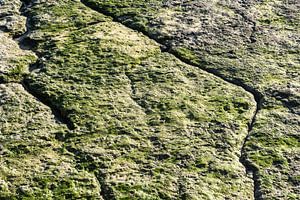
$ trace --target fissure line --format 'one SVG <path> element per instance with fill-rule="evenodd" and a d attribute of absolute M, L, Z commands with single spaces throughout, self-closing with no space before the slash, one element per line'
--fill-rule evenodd
<path fill-rule="evenodd" d="M 30 85 L 26 77 L 20 83 L 27 92 L 36 99 L 43 104 L 51 109 L 52 113 L 57 121 L 62 124 L 65 124 L 69 130 L 74 130 L 75 128 L 74 124 L 71 121 L 67 116 L 63 114 L 63 111 L 57 108 L 53 104 L 47 97 L 43 97 L 43 95 L 39 94 L 34 90 L 32 90 Z M 33 53 L 34 46 L 32 46 L 32 42 L 31 42 L 30 38 L 27 37 L 30 32 L 30 27 L 28 23 L 28 17 L 27 15 L 23 13 L 27 10 L 27 6 L 30 6 L 30 2 L 21 0 L 23 4 L 22 3 L 21 14 L 26 17 L 27 17 L 26 30 L 26 32 L 22 35 L 15 39 L 18 43 L 21 49 L 31 50 Z M 89 172 L 94 175 L 96 179 L 100 189 L 99 194 L 103 199 L 112 199 L 110 198 L 106 198 L 106 196 L 104 193 L 106 188 L 99 178 L 95 173 Z M 36 54 L 38 58 L 36 62 L 37 63 L 32 64 L 28 66 L 29 70 L 30 73 L 34 67 L 38 64 L 39 60 L 39 58 L 37 54 Z M 75 155 L 77 154 L 72 151 L 69 151 L 71 149 L 67 149 L 67 150 Z"/>
<path fill-rule="evenodd" d="M 171 54 L 184 63 L 194 67 L 196 67 L 213 75 L 220 78 L 226 82 L 242 88 L 247 92 L 251 94 L 255 98 L 256 107 L 255 111 L 249 122 L 248 127 L 248 133 L 244 140 L 241 150 L 240 162 L 243 164 L 247 172 L 252 172 L 253 176 L 252 178 L 254 183 L 254 199 L 260 199 L 257 196 L 257 191 L 258 185 L 257 178 L 255 178 L 255 173 L 258 171 L 246 160 L 245 153 L 245 148 L 246 144 L 255 124 L 257 114 L 258 114 L 261 109 L 261 106 L 263 102 L 263 96 L 260 92 L 255 89 L 244 83 L 240 80 L 227 77 L 218 71 L 214 69 L 209 69 L 193 63 L 189 60 L 181 56 L 174 51 L 171 50 L 167 47 L 162 42 L 148 34 L 146 31 L 138 30 L 123 23 L 117 18 L 111 14 L 107 12 L 102 11 L 98 8 L 90 4 L 84 0 L 80 0 L 84 5 L 102 14 L 112 18 L 114 22 L 119 23 L 133 30 L 140 32 L 145 36 L 155 41 L 162 47 L 163 47 L 162 51 Z M 255 25 L 254 28 L 255 30 Z"/>
<path fill-rule="evenodd" d="M 74 126 L 70 120 L 65 116 L 64 116 L 63 112 L 54 106 L 53 106 L 51 102 L 39 94 L 33 91 L 27 81 L 26 77 L 24 77 L 20 84 L 22 85 L 25 91 L 26 91 L 32 96 L 47 107 L 51 108 L 52 113 L 54 116 L 56 121 L 67 126 L 69 130 L 75 130 Z M 19 47 L 24 50 L 24 49 L 29 50 L 34 53 L 33 49 L 33 45 L 28 37 L 27 37 L 30 32 L 28 21 L 28 18 L 24 12 L 28 6 L 28 2 L 22 1 L 22 6 L 20 10 L 21 15 L 25 16 L 27 18 L 26 23 L 26 30 L 22 35 L 15 38 L 15 41 L 18 42 Z M 31 66 L 33 66 L 36 64 L 30 64 L 28 67 L 30 72 L 31 70 Z M 39 62 L 39 58 L 38 57 L 37 62 Z"/>
<path fill-rule="evenodd" d="M 208 69 L 192 63 L 188 60 L 177 54 L 176 52 L 168 50 L 167 53 L 171 54 L 183 62 L 191 66 L 196 67 L 213 75 L 229 83 L 242 88 L 249 93 L 253 95 L 256 103 L 256 109 L 249 123 L 248 128 L 248 134 L 244 141 L 241 149 L 241 153 L 240 162 L 243 164 L 247 171 L 251 171 L 253 173 L 254 189 L 254 199 L 258 199 L 255 194 L 257 194 L 257 180 L 254 174 L 256 170 L 246 161 L 245 154 L 245 147 L 256 120 L 256 116 L 260 111 L 263 100 L 263 96 L 261 93 L 247 85 L 240 80 L 234 79 L 227 77 L 216 70 L 212 69 Z M 72 130 L 74 129 L 74 126 L 70 120 L 66 116 L 62 114 L 62 111 L 53 106 L 51 102 L 45 98 L 44 98 L 38 94 L 31 90 L 29 85 L 25 78 L 22 82 L 22 84 L 25 89 L 29 93 L 41 102 L 51 109 L 57 120 L 61 123 L 66 124 L 69 129 Z M 114 16 L 110 15 L 107 13 L 102 13 L 100 10 L 93 7 L 83 0 L 81 1 L 84 5 L 100 13 L 108 16 L 113 18 L 115 22 L 124 24 Z M 142 32 L 145 36 L 154 40 L 162 46 L 166 46 L 164 44 L 152 37 L 148 34 L 143 31 Z M 21 44 L 24 42 L 24 38 L 27 38 L 21 36 L 18 41 L 21 48 L 22 48 Z M 26 10 L 27 2 L 23 1 L 23 6 L 22 10 Z M 141 30 L 136 30 L 131 27 L 126 26 L 133 30 L 141 32 Z M 27 30 L 25 34 L 30 31 L 27 24 Z M 24 12 L 21 13 L 24 15 Z"/>

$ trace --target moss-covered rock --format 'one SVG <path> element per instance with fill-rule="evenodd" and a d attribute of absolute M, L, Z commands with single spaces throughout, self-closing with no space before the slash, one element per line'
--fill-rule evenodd
<path fill-rule="evenodd" d="M 292 178 L 298 169 L 299 145 L 299 133 L 300 85 L 299 40 L 300 26 L 299 3 L 295 1 L 197 1 L 131 1 L 126 3 L 116 0 L 105 1 L 97 0 L 82 0 L 86 5 L 100 12 L 111 16 L 116 20 L 134 29 L 141 31 L 166 46 L 167 50 L 186 62 L 192 64 L 222 77 L 227 80 L 242 86 L 256 96 L 259 106 L 259 112 L 245 147 L 243 156 L 246 160 L 251 158 L 246 167 L 256 172 L 256 197 L 267 199 L 293 199 L 300 195 L 299 189 Z M 284 149 L 278 150 L 278 144 L 284 143 Z M 260 179 L 267 179 L 271 181 L 267 184 Z"/>
<path fill-rule="evenodd" d="M 0 105 L 0 144 L 1 142 L 0 160 L 1 164 L 0 169 L 0 199 L 100 199 L 100 187 L 95 176 L 85 171 L 76 169 L 76 163 L 72 154 L 68 153 L 63 143 L 58 141 L 55 136 L 67 131 L 65 125 L 59 123 L 54 117 L 50 109 L 38 101 L 24 90 L 20 84 L 0 84 L 0 96 L 1 100 Z"/>
<path fill-rule="evenodd" d="M 20 82 L 23 78 L 29 72 L 28 67 L 31 64 L 35 62 L 36 58 L 35 54 L 29 51 L 25 51 L 21 49 L 20 48 L 17 42 L 12 39 L 7 33 L 4 33 L 0 31 L 0 50 L 1 48 L 0 55 L 0 81 L 1 83 L 8 82 Z"/>
<path fill-rule="evenodd" d="M 26 30 L 25 23 L 26 25 L 26 17 L 22 16 L 21 15 L 20 11 L 22 3 L 20 0 L 4 0 L 0 1 L 0 30 L 8 33 L 13 36 L 19 36 L 23 34 Z"/>
<path fill-rule="evenodd" d="M 9 82 L 20 82 L 23 78 L 28 72 L 28 66 L 35 62 L 36 58 L 35 54 L 30 51 L 22 50 L 19 46 L 17 41 L 12 39 L 14 37 L 18 37 L 23 34 L 26 30 L 26 18 L 20 15 L 20 11 L 22 2 L 18 0 L 6 1 L 0 1 L 0 83 Z"/>
<path fill-rule="evenodd" d="M 0 0 L 0 155 L 0 199 L 255 199 L 297 199 L 299 195 L 299 122 L 299 17 L 297 4 L 286 4 L 282 1 L 154 1 L 48 0 L 23 0 L 23 13 L 27 18 L 27 33 L 25 24 L 26 18 L 20 15 L 21 1 Z M 245 166 L 253 175 L 246 173 Z M 38 58 L 31 52 L 27 48 L 35 52 Z"/>
<path fill-rule="evenodd" d="M 50 1 L 33 4 L 26 10 L 31 22 L 31 33 L 27 36 L 39 42 L 35 50 L 41 57 L 36 68 L 24 81 L 30 91 L 61 113 L 71 124 L 73 131 L 61 137 L 69 150 L 76 156 L 78 169 L 84 169 L 96 174 L 102 186 L 102 195 L 107 199 L 177 199 L 181 198 L 196 199 L 202 198 L 209 199 L 239 198 L 252 199 L 252 181 L 246 174 L 243 166 L 239 161 L 240 151 L 247 133 L 248 126 L 255 109 L 255 102 L 251 94 L 238 87 L 199 69 L 183 63 L 168 53 L 162 53 L 158 44 L 142 35 L 114 22 L 109 18 L 92 10 L 77 1 L 60 0 L 62 1 Z"/>

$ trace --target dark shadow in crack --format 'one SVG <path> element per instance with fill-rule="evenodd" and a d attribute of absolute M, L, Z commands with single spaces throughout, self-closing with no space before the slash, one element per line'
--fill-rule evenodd
<path fill-rule="evenodd" d="M 196 64 L 192 63 L 189 59 L 185 58 L 180 55 L 175 51 L 164 41 L 160 38 L 150 34 L 146 30 L 140 29 L 140 28 L 130 24 L 126 24 L 121 20 L 109 12 L 100 9 L 94 4 L 90 2 L 84 0 L 80 0 L 84 5 L 100 13 L 112 18 L 114 21 L 122 24 L 133 30 L 137 31 L 143 34 L 149 38 L 157 42 L 160 46 L 162 52 L 166 52 L 174 56 L 178 59 L 187 64 L 198 68 L 224 80 L 224 81 L 240 87 L 249 93 L 252 94 L 256 102 L 256 108 L 254 113 L 248 124 L 248 133 L 243 143 L 241 150 L 240 162 L 242 163 L 245 168 L 247 173 L 251 173 L 254 184 L 254 197 L 256 200 L 260 200 L 259 185 L 257 173 L 259 171 L 246 159 L 245 152 L 245 147 L 251 132 L 252 131 L 256 121 L 256 117 L 260 110 L 261 110 L 264 99 L 262 94 L 254 88 L 246 84 L 241 80 L 235 78 L 227 77 L 219 72 L 218 70 L 205 67 L 210 64 L 203 61 L 202 63 Z M 257 42 L 255 41 L 256 24 L 253 21 L 252 33 L 249 39 L 251 43 Z M 247 20 L 244 15 L 245 20 Z"/>

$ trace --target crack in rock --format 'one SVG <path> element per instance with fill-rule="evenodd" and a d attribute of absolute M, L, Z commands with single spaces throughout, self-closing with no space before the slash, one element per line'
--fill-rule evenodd
<path fill-rule="evenodd" d="M 227 77 L 216 70 L 212 69 L 208 69 L 200 66 L 193 63 L 189 60 L 181 56 L 176 52 L 171 50 L 167 47 L 160 41 L 156 38 L 150 35 L 146 31 L 136 29 L 125 24 L 113 15 L 107 12 L 102 11 L 98 8 L 84 0 L 80 0 L 84 5 L 98 12 L 107 16 L 111 17 L 115 22 L 120 23 L 129 28 L 136 31 L 140 32 L 144 35 L 151 39 L 156 41 L 161 47 L 161 51 L 171 54 L 184 63 L 194 67 L 196 67 L 213 75 L 220 78 L 226 82 L 242 88 L 253 96 L 255 100 L 256 105 L 256 109 L 248 125 L 248 133 L 241 148 L 241 152 L 244 152 L 244 149 L 251 132 L 255 123 L 257 115 L 261 109 L 261 106 L 263 102 L 263 96 L 260 92 L 246 84 L 241 81 L 243 80 L 234 79 Z M 259 199 L 257 193 L 258 187 L 257 178 L 254 177 L 257 170 L 252 167 L 247 161 L 246 163 L 243 153 L 241 153 L 240 161 L 244 166 L 247 172 L 251 172 L 253 177 L 252 178 L 254 185 L 254 197 L 256 200 Z M 256 25 L 257 24 L 253 23 L 252 30 L 250 38 L 251 43 L 254 43 L 255 41 L 254 35 L 256 30 Z M 241 15 L 245 20 L 249 21 L 249 19 L 245 17 L 243 13 Z M 207 62 L 203 64 L 208 64 Z"/>
<path fill-rule="evenodd" d="M 256 110 L 249 124 L 248 135 L 245 139 L 244 144 L 241 151 L 243 152 L 244 146 L 255 123 L 257 113 L 258 113 L 261 108 L 262 98 L 262 94 L 242 82 L 242 81 L 233 79 L 226 77 L 215 70 L 211 70 L 205 69 L 200 66 L 193 64 L 189 61 L 176 54 L 176 52 L 173 52 L 169 50 L 168 53 L 170 53 L 183 62 L 187 64 L 201 69 L 222 79 L 227 82 L 240 87 L 242 88 L 249 93 L 250 93 L 254 96 L 256 103 Z M 31 90 L 29 85 L 25 78 L 22 82 L 23 87 L 32 95 L 49 107 L 50 107 L 54 114 L 58 119 L 58 121 L 67 125 L 70 130 L 74 130 L 74 126 L 68 118 L 62 114 L 62 112 L 58 109 L 52 107 L 54 106 L 51 106 L 51 102 L 45 98 L 41 97 L 33 91 Z M 28 33 L 28 28 L 27 31 L 22 37 L 18 38 L 20 44 L 28 43 L 26 41 L 26 33 Z M 135 91 L 133 87 L 132 81 L 128 75 L 127 73 L 126 75 L 131 83 L 132 95 L 134 95 Z M 25 45 L 21 48 L 27 48 L 33 45 L 34 44 L 28 44 L 30 45 Z M 246 166 L 245 162 L 242 162 L 246 169 L 250 167 Z M 139 105 L 137 101 L 132 97 L 133 100 Z M 112 16 L 110 17 L 113 17 L 115 21 L 120 22 Z M 165 45 L 161 44 L 159 44 L 163 47 Z M 85 4 L 86 5 L 83 0 L 81 2 Z M 24 4 L 28 3 L 27 0 Z M 145 32 L 144 35 L 148 35 Z M 158 42 L 159 43 L 160 42 L 156 40 L 156 42 Z M 149 36 L 151 39 L 154 39 Z M 241 158 L 242 160 L 242 155 Z M 98 179 L 99 180 L 102 178 Z M 108 199 L 110 198 L 105 198 Z"/>
<path fill-rule="evenodd" d="M 32 91 L 31 87 L 25 77 L 21 82 L 21 84 L 26 91 L 33 96 L 40 102 L 44 104 L 46 106 L 50 108 L 57 121 L 61 124 L 65 124 L 68 128 L 70 130 L 74 130 L 75 128 L 74 124 L 71 121 L 71 120 L 66 117 L 61 110 L 57 109 L 56 107 L 51 104 L 53 103 L 48 100 L 50 99 L 45 98 L 38 94 L 33 90 Z M 27 36 L 30 34 L 30 29 L 28 21 L 28 17 L 26 16 L 24 12 L 29 5 L 30 1 L 20 1 L 23 2 L 20 10 L 21 15 L 25 16 L 26 18 L 26 31 L 20 36 L 14 39 L 18 42 L 20 48 L 24 50 L 30 50 L 34 53 L 33 48 L 38 44 Z M 32 67 L 36 65 L 39 61 L 40 58 L 35 54 L 38 58 L 36 62 L 36 63 L 28 65 L 29 71 L 32 71 Z"/>

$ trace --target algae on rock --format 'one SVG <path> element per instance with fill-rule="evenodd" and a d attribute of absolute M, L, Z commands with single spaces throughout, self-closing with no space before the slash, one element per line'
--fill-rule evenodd
<path fill-rule="evenodd" d="M 10 83 L 10 84 L 0 84 L 0 96 L 1 100 L 0 105 L 0 141 L 1 145 L 0 160 L 1 164 L 0 169 L 0 199 L 53 199 L 78 198 L 85 199 L 89 198 L 96 199 L 100 199 L 100 187 L 95 176 L 82 170 L 78 170 L 73 155 L 67 152 L 63 142 L 57 141 L 55 136 L 67 131 L 65 125 L 59 124 L 52 114 L 51 110 L 38 101 L 24 90 L 20 84 Z"/>
<path fill-rule="evenodd" d="M 74 130 L 63 136 L 68 151 L 74 153 L 77 159 L 77 167 L 95 173 L 101 185 L 102 196 L 107 199 L 173 199 L 183 198 L 196 199 L 253 198 L 251 179 L 246 175 L 244 167 L 239 161 L 240 151 L 247 133 L 247 125 L 250 121 L 255 109 L 255 102 L 251 94 L 234 85 L 192 66 L 183 63 L 170 54 L 161 52 L 160 47 L 156 42 L 111 20 L 110 18 L 96 12 L 76 1 L 61 0 L 35 3 L 26 9 L 30 21 L 31 33 L 28 37 L 39 42 L 36 51 L 41 57 L 38 65 L 26 79 L 25 83 L 28 88 L 45 100 L 52 107 L 60 111 L 64 117 L 68 119 Z"/>
<path fill-rule="evenodd" d="M 115 0 L 104 1 L 98 0 L 81 0 L 84 4 L 100 12 L 108 15 L 127 26 L 140 31 L 164 45 L 165 49 L 186 62 L 215 74 L 229 81 L 241 86 L 256 96 L 258 107 L 258 114 L 250 128 L 250 132 L 244 147 L 242 159 L 248 169 L 255 172 L 255 196 L 259 199 L 296 199 L 300 196 L 298 176 L 300 171 L 298 162 L 300 153 L 299 142 L 300 124 L 300 63 L 299 59 L 300 47 L 300 4 L 296 1 L 258 1 L 254 0 L 246 1 L 155 1 L 145 1 L 145 0 L 122 2 Z"/>
<path fill-rule="evenodd" d="M 21 36 L 26 30 L 24 17 L 20 15 L 21 1 L 1 0 L 0 5 L 0 117 L 0 163 L 0 199 L 54 199 L 278 199 L 298 199 L 299 193 L 299 122 L 299 14 L 296 9 L 298 5 L 286 4 L 282 1 L 168 1 L 130 1 L 72 0 L 24 1 L 23 11 L 27 18 L 28 32 Z M 31 51 L 22 50 L 12 36 L 32 42 L 31 50 L 35 52 L 39 59 Z M 253 177 L 246 173 L 245 167 L 254 173 Z M 29 70 L 30 65 L 37 59 L 36 64 Z"/>

